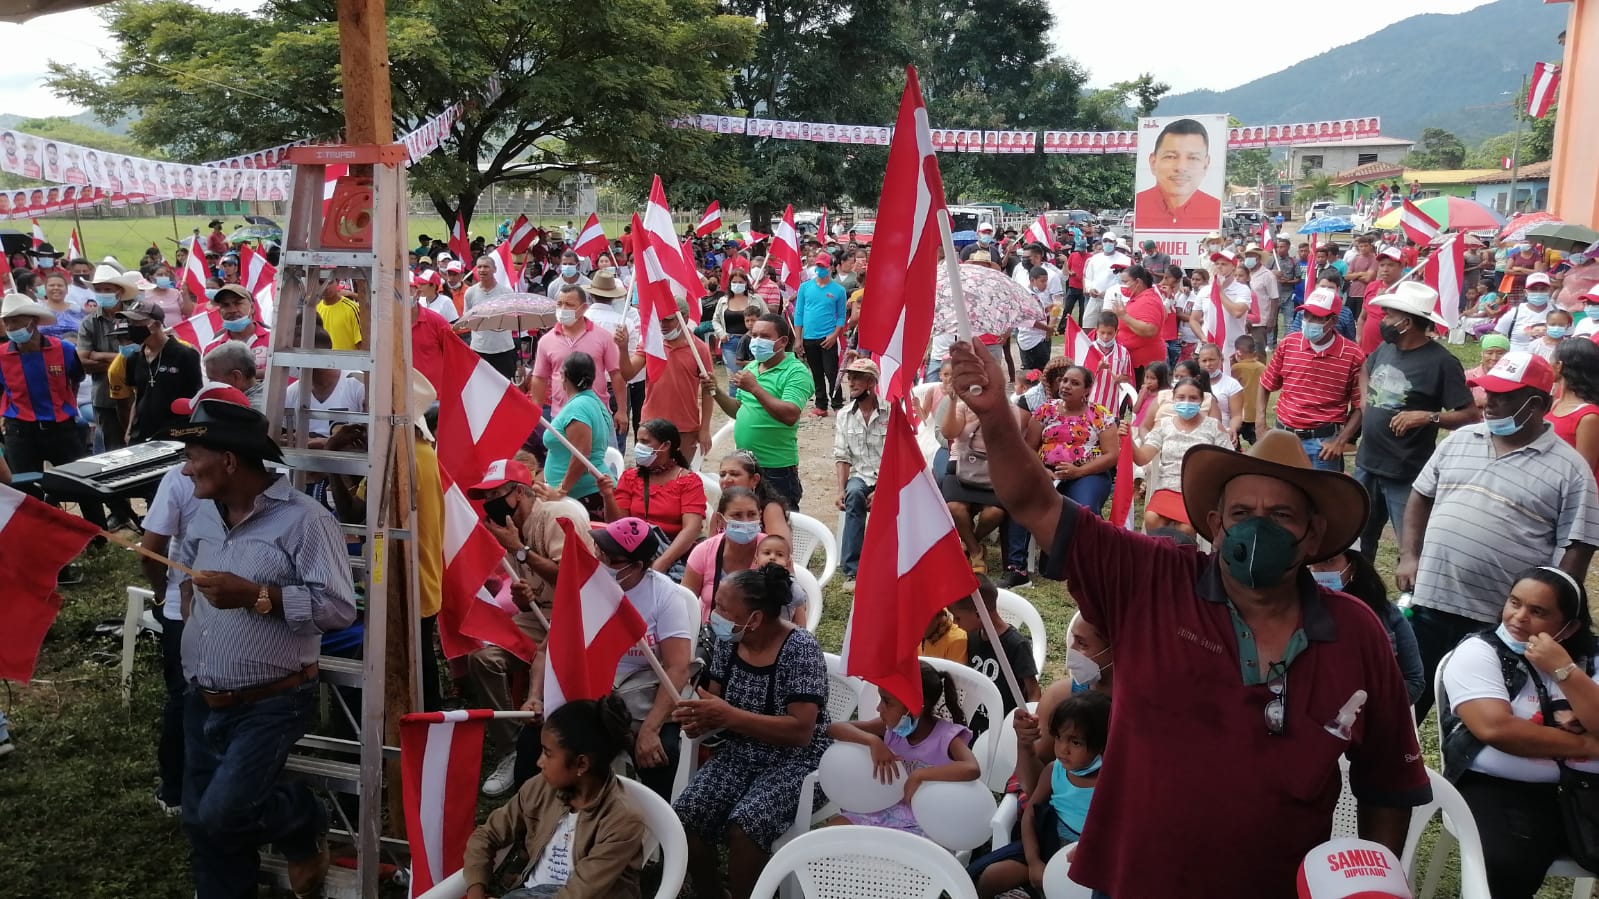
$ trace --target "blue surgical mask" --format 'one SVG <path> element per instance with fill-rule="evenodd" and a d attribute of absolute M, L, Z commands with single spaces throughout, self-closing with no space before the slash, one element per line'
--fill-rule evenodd
<path fill-rule="evenodd" d="M 1201 404 L 1197 402 L 1185 401 L 1173 403 L 1174 412 L 1184 420 L 1191 420 L 1199 415 L 1201 408 Z"/>
<path fill-rule="evenodd" d="M 1334 591 L 1343 591 L 1344 585 L 1341 572 L 1333 571 L 1312 571 L 1312 576 L 1318 585 Z"/>
<path fill-rule="evenodd" d="M 1306 340 L 1314 344 L 1322 342 L 1326 336 L 1326 325 L 1318 322 L 1305 322 L 1302 329 Z"/>
<path fill-rule="evenodd" d="M 830 275 L 830 271 L 828 267 L 818 265 L 813 268 L 814 277 L 819 280 L 826 280 Z"/>
<path fill-rule="evenodd" d="M 45 286 L 41 285 L 35 288 L 34 293 L 37 299 L 45 299 L 47 295 L 47 290 Z"/>
<path fill-rule="evenodd" d="M 1569 333 L 1569 328 L 1565 326 L 1548 326 L 1546 330 L 1546 335 L 1551 338 L 1558 339 L 1565 338 Z"/>
<path fill-rule="evenodd" d="M 775 354 L 775 340 L 759 337 L 750 337 L 749 346 L 752 357 L 758 362 L 765 362 Z"/>
<path fill-rule="evenodd" d="M 1509 417 L 1499 418 L 1484 418 L 1484 422 L 1492 436 L 1508 437 L 1517 433 L 1524 425 L 1518 421 L 1519 416 L 1531 400 L 1530 396 L 1519 409 Z"/>
<path fill-rule="evenodd" d="M 635 443 L 633 450 L 635 462 L 639 467 L 647 467 L 655 460 L 657 453 L 655 449 L 641 444 Z"/>
<path fill-rule="evenodd" d="M 1517 655 L 1524 655 L 1527 648 L 1527 642 L 1515 640 L 1502 622 L 1496 629 L 1495 634 L 1508 649 Z"/>
<path fill-rule="evenodd" d="M 991 245 L 994 241 L 993 235 L 989 234 L 979 234 L 977 239 L 979 244 L 986 246 Z"/>
<path fill-rule="evenodd" d="M 174 286 L 174 281 L 171 277 L 163 276 L 157 276 L 155 283 L 159 289 L 172 289 Z"/>
<path fill-rule="evenodd" d="M 891 731 L 902 738 L 907 738 L 913 733 L 917 723 L 916 719 L 908 714 L 904 714 L 892 729 Z"/>
<path fill-rule="evenodd" d="M 252 323 L 251 317 L 243 317 L 241 318 L 232 320 L 224 319 L 222 323 L 224 328 L 229 332 L 236 333 L 241 332 L 249 328 Z"/>
<path fill-rule="evenodd" d="M 114 292 L 97 292 L 94 293 L 98 304 L 103 308 L 116 305 L 118 301 L 118 295 Z"/>
<path fill-rule="evenodd" d="M 27 343 L 33 336 L 33 331 L 30 327 L 12 330 L 8 329 L 6 333 L 9 340 L 14 343 L 19 344 Z"/>
<path fill-rule="evenodd" d="M 203 291 L 208 302 L 209 301 L 214 301 L 218 289 L 208 288 Z"/>
<path fill-rule="evenodd" d="M 1526 295 L 1526 303 L 1535 308 L 1539 308 L 1547 305 L 1550 297 L 1550 293 L 1540 292 L 1528 292 Z"/>
<path fill-rule="evenodd" d="M 566 278 L 575 278 L 578 272 L 578 266 L 571 264 L 562 264 L 560 268 L 561 275 Z"/>
<path fill-rule="evenodd" d="M 738 544 L 745 545 L 752 543 L 760 534 L 761 521 L 736 521 L 728 520 L 724 532 L 728 539 Z"/>
<path fill-rule="evenodd" d="M 1112 255 L 1115 251 L 1116 245 L 1111 242 L 1102 243 L 1102 252 L 1106 255 Z"/>
<path fill-rule="evenodd" d="M 748 284 L 744 282 L 732 282 L 730 285 L 730 291 L 735 294 L 742 294 L 746 292 L 748 288 Z"/>
<path fill-rule="evenodd" d="M 42 270 L 49 270 L 54 268 L 56 263 L 54 258 L 48 257 L 43 257 L 38 260 L 37 267 Z"/>
<path fill-rule="evenodd" d="M 119 354 L 126 360 L 131 360 L 140 350 L 140 345 L 136 344 L 130 344 L 119 347 Z"/>
<path fill-rule="evenodd" d="M 1102 755 L 1095 757 L 1094 761 L 1089 765 L 1083 768 L 1077 769 L 1068 769 L 1069 774 L 1080 777 L 1086 777 L 1094 774 L 1098 772 L 1102 765 Z"/>
<path fill-rule="evenodd" d="M 1587 256 L 1581 253 L 1574 253 L 1569 256 L 1567 260 L 1570 265 L 1574 267 L 1583 265 L 1588 261 Z"/>
<path fill-rule="evenodd" d="M 713 610 L 710 615 L 708 623 L 710 628 L 717 639 L 733 643 L 739 643 L 747 631 L 747 627 L 742 630 L 737 629 L 733 622 L 723 616 L 717 611 Z"/>

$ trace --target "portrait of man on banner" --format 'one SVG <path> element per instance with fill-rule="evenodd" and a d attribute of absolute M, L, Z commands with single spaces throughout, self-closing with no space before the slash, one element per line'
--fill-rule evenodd
<path fill-rule="evenodd" d="M 1139 132 L 1139 151 L 1143 156 L 1136 177 L 1138 190 L 1135 196 L 1135 230 L 1171 231 L 1212 230 L 1220 222 L 1222 179 L 1226 147 L 1217 147 L 1219 162 L 1212 174 L 1212 137 L 1206 124 L 1195 118 L 1182 117 L 1168 120 L 1151 141 L 1148 134 L 1159 120 L 1146 120 Z M 1216 129 L 1218 135 L 1226 133 L 1219 125 Z"/>

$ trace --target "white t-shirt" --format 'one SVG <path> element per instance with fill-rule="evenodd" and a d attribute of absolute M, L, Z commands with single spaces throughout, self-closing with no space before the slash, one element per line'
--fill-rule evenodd
<path fill-rule="evenodd" d="M 1599 333 L 1599 316 L 1591 315 L 1585 315 L 1581 320 L 1576 323 L 1571 336 L 1578 337 L 1592 337 L 1595 333 Z"/>
<path fill-rule="evenodd" d="M 354 374 L 348 372 L 343 375 L 325 400 L 318 400 L 313 392 L 307 395 L 307 410 L 364 412 L 366 408 L 366 387 Z M 293 420 L 293 410 L 297 407 L 300 385 L 309 383 L 307 379 L 302 379 L 288 385 L 285 397 L 285 427 L 291 427 Z M 324 437 L 330 436 L 333 425 L 340 422 L 324 419 L 308 419 L 308 429 L 312 435 Z"/>
<path fill-rule="evenodd" d="M 575 829 L 578 816 L 577 812 L 569 812 L 563 817 L 541 853 L 537 862 L 524 886 L 533 887 L 544 885 L 565 886 L 572 875 L 574 863 L 572 852 Z"/>
<path fill-rule="evenodd" d="M 642 342 L 642 331 L 641 320 L 637 309 L 628 304 L 625 297 L 612 302 L 604 298 L 598 298 L 586 310 L 585 317 L 596 325 L 602 328 L 609 334 L 613 334 L 619 323 L 625 324 L 628 332 L 628 354 L 632 355 L 637 353 Z M 627 383 L 641 383 L 646 377 L 646 368 L 642 368 Z M 622 304 L 622 311 L 618 311 L 616 304 Z M 664 331 L 671 328 L 663 324 Z"/>
<path fill-rule="evenodd" d="M 1193 332 L 1190 321 L 1191 314 L 1200 294 L 1192 291 L 1185 291 L 1180 289 L 1172 301 L 1171 307 L 1178 317 L 1178 327 L 1179 339 L 1186 343 L 1200 343 L 1202 338 Z"/>
<path fill-rule="evenodd" d="M 430 302 L 422 302 L 419 297 L 418 303 L 443 317 L 447 323 L 453 323 L 460 316 L 450 295 L 441 292 Z"/>
<path fill-rule="evenodd" d="M 1230 425 L 1230 417 L 1228 402 L 1228 398 L 1241 393 L 1244 389 L 1242 384 L 1228 373 L 1224 372 L 1211 377 L 1211 392 L 1216 399 L 1220 414 L 1222 427 L 1226 430 Z M 1238 413 L 1242 414 L 1241 404 Z"/>
<path fill-rule="evenodd" d="M 473 330 L 471 334 L 471 348 L 478 353 L 500 353 L 515 349 L 516 341 L 513 333 L 507 330 L 497 331 Z M 463 299 L 463 309 L 468 312 L 477 305 L 490 299 L 511 293 L 510 287 L 497 281 L 494 287 L 485 291 L 480 285 L 474 285 L 468 288 Z"/>
<path fill-rule="evenodd" d="M 651 568 L 638 584 L 626 590 L 626 596 L 646 624 L 647 630 L 644 639 L 653 650 L 661 641 L 673 638 L 691 638 L 698 630 L 698 616 L 689 609 L 688 603 L 672 580 Z M 618 682 L 635 671 L 649 666 L 641 650 L 635 642 L 621 658 L 617 667 L 616 678 Z"/>
<path fill-rule="evenodd" d="M 182 465 L 166 472 L 159 484 L 156 494 L 150 503 L 143 524 L 146 531 L 171 537 L 171 543 L 167 552 L 168 557 L 178 556 L 178 546 L 183 540 L 185 525 L 199 513 L 201 502 L 194 495 L 193 481 L 182 473 Z M 181 620 L 181 602 L 180 587 L 186 577 L 174 569 L 169 572 L 166 594 L 161 611 L 164 618 L 170 620 Z"/>
<path fill-rule="evenodd" d="M 1553 308 L 1552 304 L 1548 305 L 1542 310 L 1535 310 L 1523 303 L 1519 303 L 1504 312 L 1494 326 L 1496 332 L 1509 337 L 1511 352 L 1531 351 L 1533 339 L 1530 329 L 1534 326 L 1546 324 L 1548 312 Z"/>
<path fill-rule="evenodd" d="M 1442 680 L 1447 698 L 1455 712 L 1466 702 L 1485 698 L 1508 701 L 1515 717 L 1543 724 L 1537 692 L 1529 677 L 1514 700 L 1508 697 L 1498 656 L 1493 647 L 1480 638 L 1469 638 L 1462 641 L 1449 658 L 1442 673 Z M 1486 745 L 1471 763 L 1470 770 L 1505 779 L 1527 782 L 1555 783 L 1559 776 L 1558 765 L 1551 759 L 1524 758 Z M 1559 684 L 1549 676 L 1539 672 L 1559 719 L 1571 711 Z M 1599 760 L 1568 760 L 1567 767 L 1590 772 L 1599 772 Z M 1573 715 L 1565 729 L 1581 726 Z"/>
<path fill-rule="evenodd" d="M 1215 341 L 1222 350 L 1224 356 L 1228 355 L 1237 338 L 1247 333 L 1247 326 L 1244 315 L 1235 317 L 1225 313 L 1222 332 Z M 1203 314 L 1203 322 L 1207 336 L 1217 332 L 1215 318 L 1218 304 L 1212 302 L 1208 286 L 1205 291 L 1193 297 L 1191 302 L 1199 304 Z M 1235 281 L 1222 290 L 1226 299 L 1236 304 L 1241 303 L 1247 307 L 1250 302 L 1252 294 L 1249 287 L 1241 282 Z"/>
<path fill-rule="evenodd" d="M 1031 350 L 1039 345 L 1048 341 L 1050 336 L 1048 330 L 1019 325 L 1015 330 L 1015 335 L 1018 346 L 1024 350 Z M 1038 291 L 1029 288 L 1029 292 L 1039 304 L 1041 311 L 1047 313 L 1048 308 L 1052 301 L 1049 289 Z M 1048 315 L 1040 315 L 1041 319 Z"/>

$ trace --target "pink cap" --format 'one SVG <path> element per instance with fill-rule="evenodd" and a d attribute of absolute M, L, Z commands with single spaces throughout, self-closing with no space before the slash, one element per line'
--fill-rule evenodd
<path fill-rule="evenodd" d="M 1511 392 L 1527 386 L 1546 393 L 1551 393 L 1555 380 L 1552 365 L 1543 357 L 1524 351 L 1507 352 L 1489 373 L 1468 381 L 1469 386 L 1483 388 L 1486 392 L 1495 393 Z"/>
<path fill-rule="evenodd" d="M 532 486 L 532 475 L 526 465 L 513 459 L 502 459 L 492 463 L 486 468 L 482 480 L 469 489 L 474 492 L 488 491 L 508 483 L 515 483 L 527 486 Z"/>
<path fill-rule="evenodd" d="M 187 416 L 192 414 L 195 404 L 203 400 L 210 400 L 226 402 L 245 407 L 250 407 L 249 399 L 243 392 L 228 384 L 213 381 L 205 383 L 197 394 L 191 398 L 180 398 L 173 401 L 170 408 L 174 414 Z"/>
<path fill-rule="evenodd" d="M 831 255 L 825 252 L 818 252 L 813 259 L 813 263 L 824 265 L 831 267 L 833 263 L 833 259 Z"/>
<path fill-rule="evenodd" d="M 610 555 L 638 558 L 652 558 L 659 553 L 662 545 L 653 528 L 643 520 L 635 517 L 627 517 L 602 525 L 594 526 L 590 533 L 597 546 Z"/>

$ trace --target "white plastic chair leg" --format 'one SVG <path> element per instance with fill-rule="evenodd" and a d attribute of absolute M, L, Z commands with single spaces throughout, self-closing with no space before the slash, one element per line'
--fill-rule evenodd
<path fill-rule="evenodd" d="M 1440 829 L 1438 837 L 1433 846 L 1427 869 L 1421 888 L 1417 893 L 1417 899 L 1431 899 L 1436 893 L 1445 866 L 1450 855 L 1456 848 L 1458 844 L 1454 836 L 1446 830 Z"/>
<path fill-rule="evenodd" d="M 1573 891 L 1573 899 L 1592 899 L 1596 885 L 1595 879 L 1584 877 L 1575 879 Z"/>

